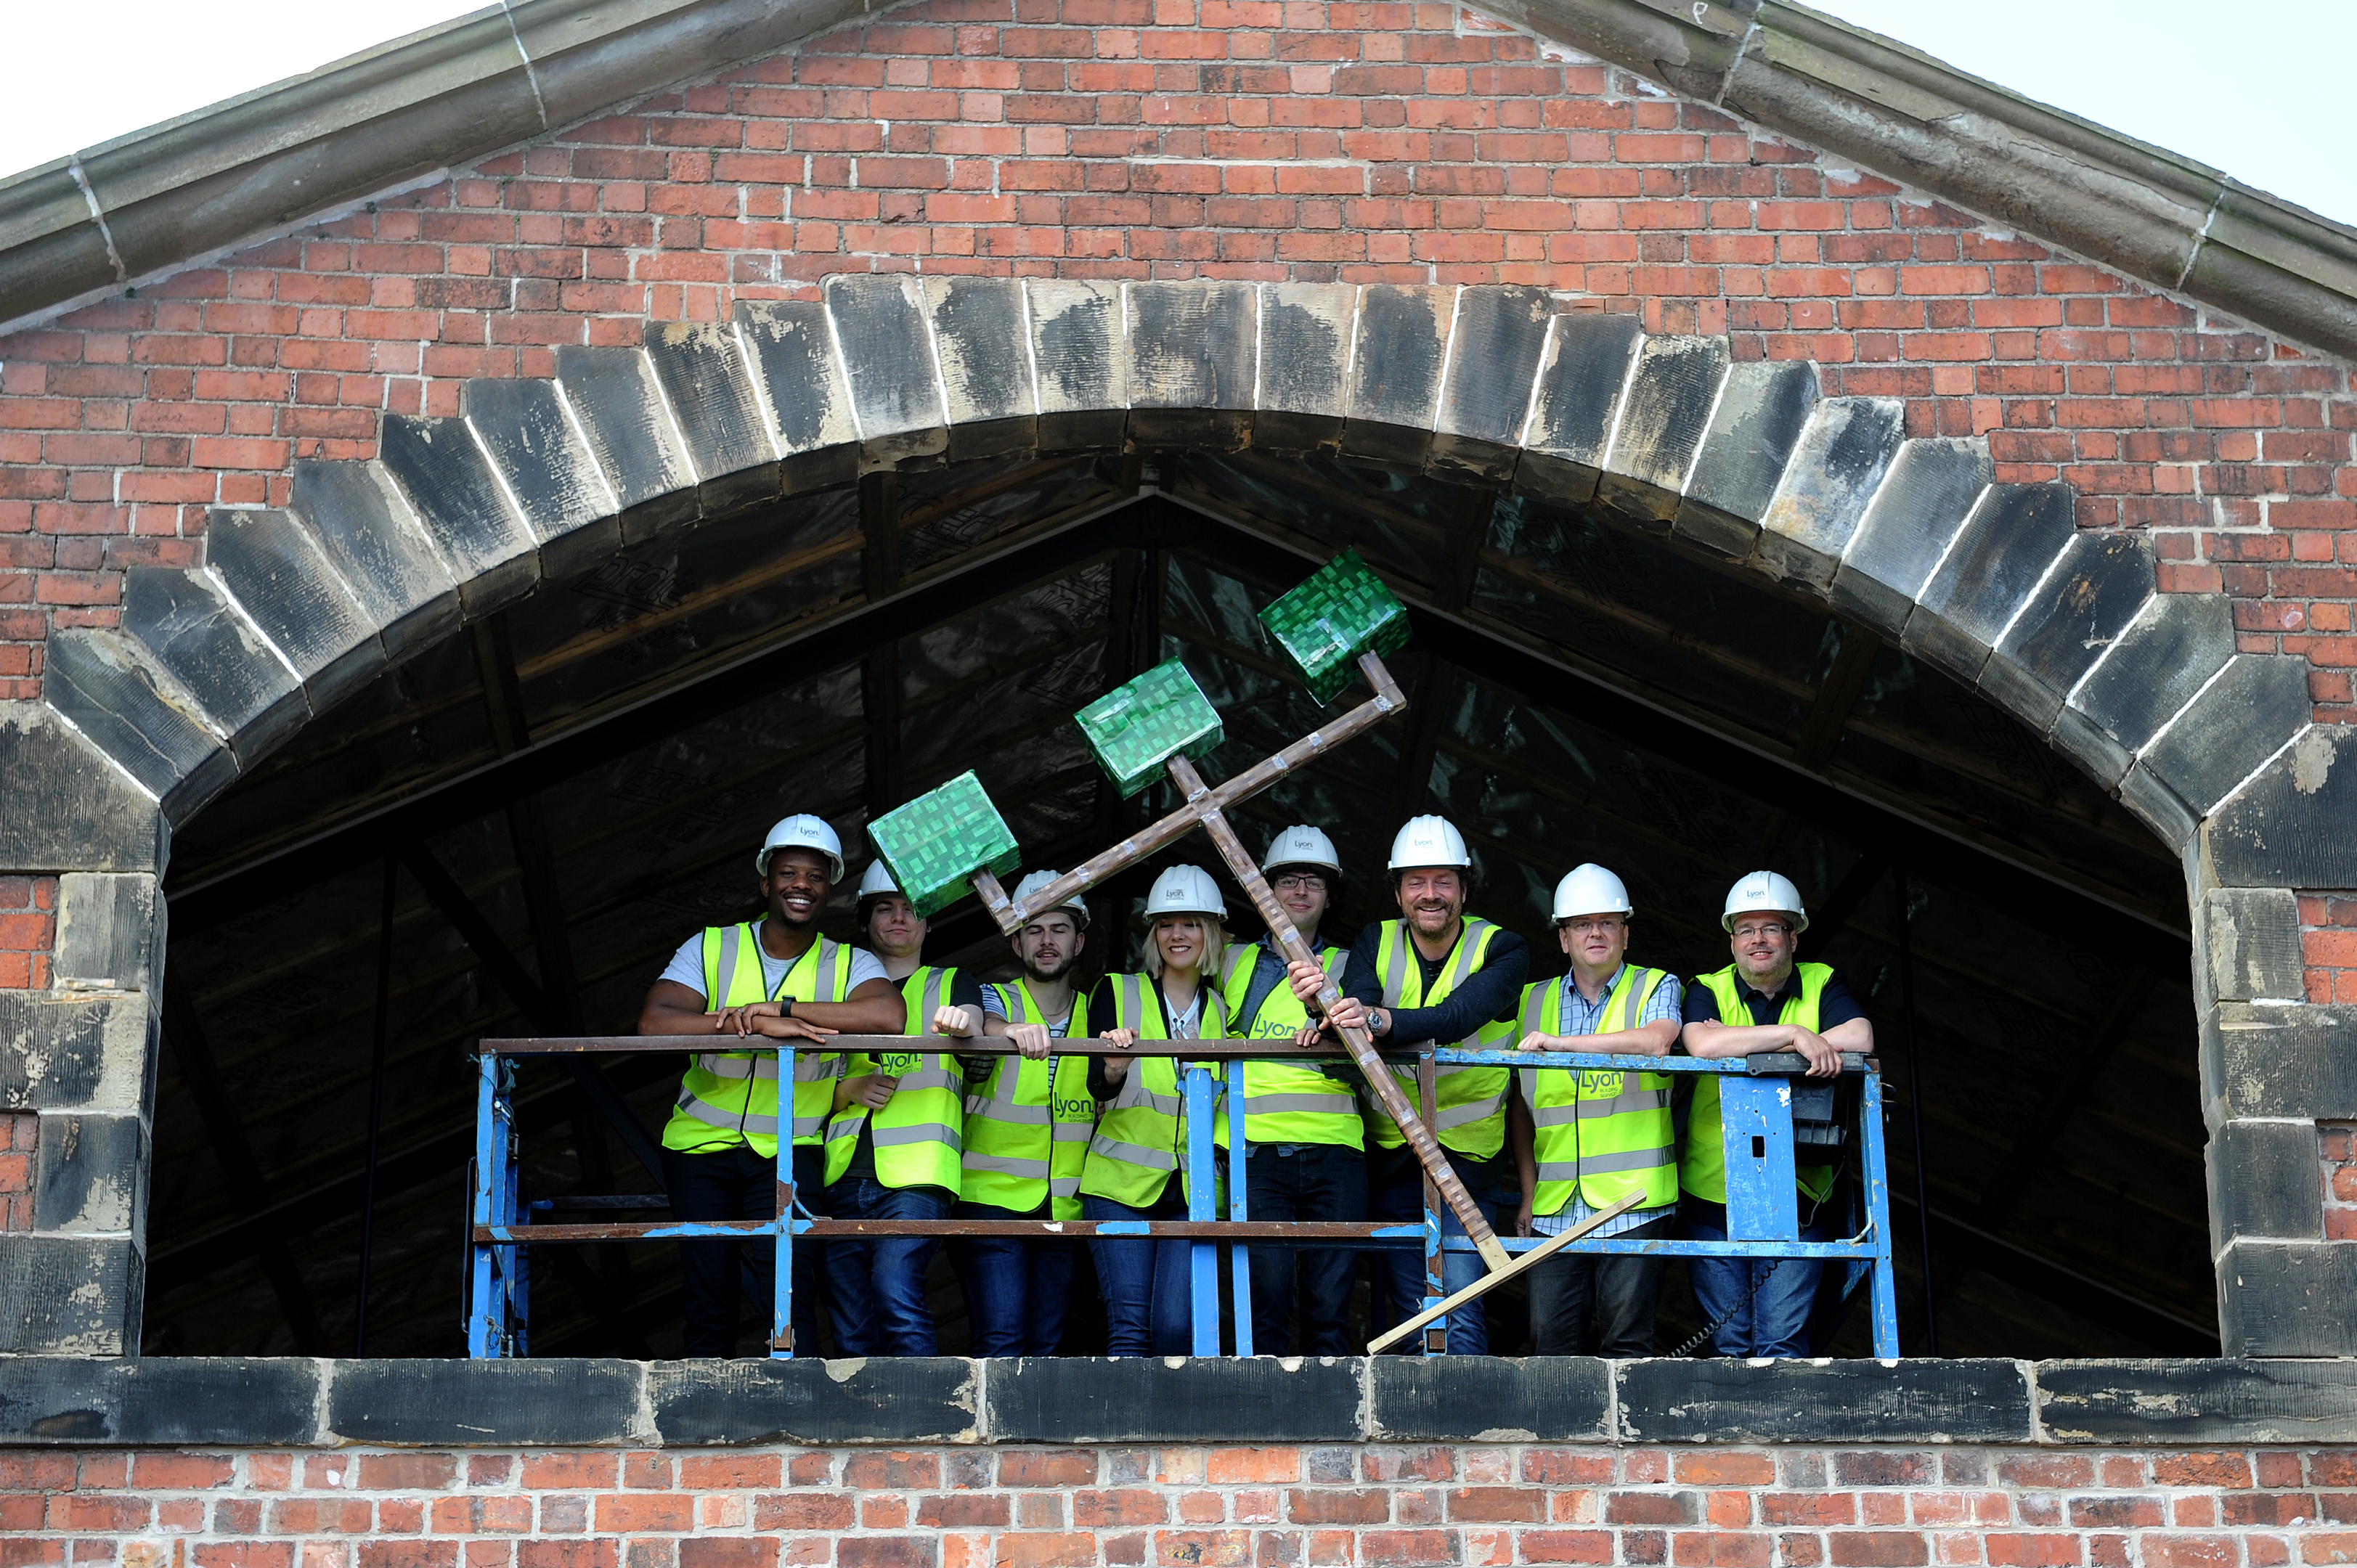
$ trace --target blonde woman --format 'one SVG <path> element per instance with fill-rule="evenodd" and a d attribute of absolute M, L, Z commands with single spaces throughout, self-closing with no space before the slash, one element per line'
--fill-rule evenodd
<path fill-rule="evenodd" d="M 1090 1016 L 1113 1020 L 1103 1037 L 1126 1047 L 1141 1039 L 1224 1038 L 1226 1009 L 1217 983 L 1225 947 L 1223 902 L 1210 875 L 1196 866 L 1166 869 L 1154 884 L 1146 903 L 1148 929 L 1144 973 L 1108 974 L 1091 995 Z M 1187 1217 L 1187 1126 L 1178 1061 L 1167 1057 L 1092 1058 L 1090 1090 L 1103 1107 L 1082 1168 L 1080 1188 L 1083 1218 L 1090 1220 L 1176 1219 Z M 1110 1356 L 1187 1355 L 1191 1345 L 1188 1241 L 1100 1236 L 1090 1242 L 1107 1315 Z"/>

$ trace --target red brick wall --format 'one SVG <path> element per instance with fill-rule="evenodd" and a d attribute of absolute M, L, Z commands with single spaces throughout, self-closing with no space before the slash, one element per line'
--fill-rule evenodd
<path fill-rule="evenodd" d="M 1674 331 L 1730 332 L 1739 355 L 1815 359 L 1832 392 L 1904 396 L 1914 433 L 1988 433 L 2006 479 L 2066 479 L 2083 493 L 2082 522 L 2153 530 L 2170 586 L 2235 594 L 2247 648 L 2309 653 L 2319 718 L 2356 718 L 2357 473 L 2348 460 L 2357 413 L 2346 370 L 1862 175 L 1822 166 L 1813 154 L 1442 5 L 1205 0 L 928 0 L 488 162 L 448 181 L 0 341 L 0 698 L 37 694 L 45 628 L 106 620 L 126 564 L 196 560 L 207 507 L 283 501 L 292 456 L 368 455 L 381 410 L 454 413 L 466 377 L 547 374 L 553 343 L 636 340 L 646 319 L 725 318 L 735 297 L 794 292 L 827 272 L 871 267 L 1093 275 L 1537 283 Z"/>
<path fill-rule="evenodd" d="M 2357 1004 L 2357 892 L 2302 895 L 2299 899 L 2302 953 L 2307 1000 L 2312 1003 Z"/>
<path fill-rule="evenodd" d="M 50 953 L 54 944 L 59 883 L 55 876 L 0 875 L 0 988 L 46 988 L 50 983 Z"/>
<path fill-rule="evenodd" d="M 0 1231 L 29 1231 L 34 1229 L 34 1165 L 38 1118 L 32 1112 L 0 1112 Z"/>
<path fill-rule="evenodd" d="M 1385 1563 L 1631 1563 L 1706 1568 L 1909 1568 L 1988 1563 L 2014 1568 L 2272 1568 L 2357 1559 L 2357 1453 L 2347 1451 L 2128 1452 L 1981 1449 L 1646 1449 L 1375 1446 L 1319 1448 L 470 1453 L 0 1453 L 0 1564 L 113 1562 L 132 1568 L 762 1568 L 785 1563 L 864 1568 L 1252 1567 Z"/>
<path fill-rule="evenodd" d="M 2327 1240 L 2357 1240 L 2357 1123 L 2319 1123 L 2323 1183 L 2324 1234 Z"/>

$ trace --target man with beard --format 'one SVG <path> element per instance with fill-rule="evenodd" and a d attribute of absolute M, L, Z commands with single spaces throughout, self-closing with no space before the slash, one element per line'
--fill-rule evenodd
<path fill-rule="evenodd" d="M 1379 1048 L 1405 1048 L 1426 1041 L 1472 1048 L 1484 1024 L 1513 1017 L 1530 961 L 1523 939 L 1463 911 L 1476 886 L 1471 858 L 1461 833 L 1442 816 L 1413 817 L 1395 836 L 1389 865 L 1400 917 L 1364 929 L 1352 947 L 1334 1024 L 1368 1028 Z M 1437 1104 L 1430 1129 L 1462 1182 L 1494 1227 L 1497 1197 L 1514 1177 L 1504 1153 L 1510 1069 L 1444 1064 L 1437 1069 Z M 1394 1222 L 1418 1221 L 1424 1213 L 1422 1167 L 1398 1128 L 1378 1106 L 1367 1115 L 1371 1220 Z M 1378 1330 L 1415 1314 L 1428 1289 L 1424 1257 L 1411 1251 L 1375 1251 Z M 1451 1354 L 1487 1354 L 1486 1314 L 1480 1300 L 1447 1316 L 1447 1347 Z M 1444 1251 L 1442 1294 L 1452 1294 L 1476 1282 L 1486 1270 L 1474 1251 Z M 1318 965 L 1296 962 L 1289 972 L 1296 995 L 1312 1002 L 1326 981 Z M 1415 1068 L 1410 1063 L 1390 1069 L 1411 1105 L 1419 1099 Z M 1463 1236 L 1461 1223 L 1444 1208 L 1443 1234 Z"/>
<path fill-rule="evenodd" d="M 1022 972 L 1017 981 L 984 987 L 982 1008 L 945 1007 L 934 1019 L 937 1032 L 964 1038 L 985 1032 L 1012 1039 L 1019 1055 L 967 1058 L 961 1219 L 1076 1220 L 1082 1217 L 1078 1187 L 1097 1113 L 1088 1089 L 1088 1058 L 1050 1056 L 1053 1039 L 1090 1036 L 1087 1000 L 1074 992 L 1075 968 L 1086 943 L 1087 909 L 1078 897 L 1035 915 L 1009 940 Z M 1060 1342 L 1069 1307 L 1074 1251 L 1070 1242 L 972 1237 L 953 1243 L 952 1252 L 967 1296 L 974 1357 L 1049 1355 Z M 1021 900 L 1055 880 L 1057 872 L 1042 869 L 1018 882 L 1014 897 Z"/>
<path fill-rule="evenodd" d="M 897 1033 L 905 1018 L 904 1000 L 873 955 L 820 937 L 815 925 L 843 869 L 839 837 L 823 819 L 804 813 L 778 822 L 757 854 L 758 886 L 768 909 L 760 922 L 708 928 L 682 945 L 646 996 L 639 1034 L 823 1042 L 837 1033 Z M 775 1050 L 725 1049 L 700 1053 L 688 1069 L 662 1138 L 664 1176 L 673 1218 L 684 1220 L 770 1219 L 776 1216 L 776 1153 L 781 1128 Z M 726 1357 L 735 1350 L 739 1289 L 749 1292 L 764 1316 L 772 1298 L 776 1247 L 766 1239 L 744 1248 L 731 1239 L 703 1239 L 678 1243 L 687 1306 L 684 1356 Z M 821 1197 L 823 1128 L 844 1066 L 840 1053 L 797 1049 L 790 1124 L 794 1193 L 806 1205 Z M 807 1355 L 816 1348 L 812 1288 L 793 1291 L 795 1348 Z M 816 1247 L 797 1247 L 800 1281 L 815 1285 L 821 1262 Z"/>
<path fill-rule="evenodd" d="M 1367 1213 L 1367 1173 L 1354 1063 L 1277 1058 L 1252 1058 L 1243 1064 L 1248 1212 L 1254 1220 L 1362 1222 Z M 1350 1355 L 1349 1305 L 1357 1271 L 1357 1251 L 1255 1245 L 1250 1249 L 1254 1348 L 1261 1355 L 1288 1354 L 1298 1269 L 1303 1355 Z M 1338 946 L 1319 946 L 1321 923 L 1340 892 L 1341 875 L 1337 852 L 1326 832 L 1312 825 L 1295 825 L 1275 835 L 1265 860 L 1263 875 L 1326 973 L 1340 985 L 1346 976 L 1347 951 Z M 1231 1036 L 1315 1045 L 1320 1032 L 1286 981 L 1286 964 L 1270 934 L 1229 951 L 1223 987 Z M 1223 1114 L 1218 1142 L 1226 1146 L 1228 1124 Z"/>

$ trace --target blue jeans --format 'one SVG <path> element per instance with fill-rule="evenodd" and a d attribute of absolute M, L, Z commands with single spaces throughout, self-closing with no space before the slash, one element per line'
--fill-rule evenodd
<path fill-rule="evenodd" d="M 1371 1153 L 1369 1219 L 1375 1222 L 1421 1222 L 1424 1212 L 1423 1172 L 1412 1151 L 1403 1148 Z M 1420 1250 L 1384 1248 L 1372 1250 L 1378 1288 L 1390 1306 L 1385 1326 L 1402 1322 L 1421 1310 L 1428 1283 L 1426 1257 Z M 1446 1326 L 1448 1353 L 1475 1355 L 1488 1354 L 1486 1308 L 1480 1298 L 1437 1321 Z M 1489 1271 L 1477 1252 L 1443 1251 L 1443 1295 L 1449 1295 L 1478 1282 Z M 1451 1155 L 1451 1163 L 1484 1216 L 1495 1228 L 1498 1209 L 1487 1190 L 1488 1177 L 1480 1168 Z M 1440 1209 L 1442 1235 L 1462 1238 L 1468 1233 L 1445 1203 Z"/>
<path fill-rule="evenodd" d="M 1249 1248 L 1254 1345 L 1256 1355 L 1287 1355 L 1297 1267 L 1300 1281 L 1302 1355 L 1334 1356 L 1360 1353 L 1364 1347 L 1351 1344 L 1350 1299 L 1355 1284 L 1359 1252 L 1355 1248 L 1297 1249 L 1259 1243 Z M 1367 1212 L 1366 1160 L 1361 1150 L 1340 1144 L 1292 1144 L 1288 1155 L 1273 1145 L 1253 1144 L 1247 1158 L 1247 1211 L 1252 1221 L 1364 1221 Z"/>
<path fill-rule="evenodd" d="M 1069 1309 L 1075 1253 L 1073 1242 L 973 1238 L 953 1242 L 951 1252 L 967 1301 L 971 1337 L 969 1354 L 977 1357 L 1052 1356 L 1060 1345 Z M 1036 1210 L 1017 1211 L 977 1202 L 961 1202 L 955 1210 L 958 1219 L 1047 1220 L 1051 1218 L 1050 1203 L 1044 1201 Z"/>
<path fill-rule="evenodd" d="M 1732 1358 L 1805 1358 L 1811 1355 L 1806 1326 L 1824 1264 L 1822 1259 L 1695 1258 L 1688 1259 L 1690 1281 L 1706 1324 L 1732 1314 L 1711 1336 L 1714 1354 Z M 1684 1196 L 1680 1208 L 1686 1237 L 1699 1240 L 1727 1240 L 1726 1208 Z M 1821 1241 L 1832 1240 L 1832 1224 L 1825 1208 L 1820 1207 L 1817 1218 L 1801 1227 L 1800 1240 Z M 1800 1200 L 1804 1216 L 1813 1205 L 1804 1193 Z M 1760 1289 L 1746 1305 L 1738 1306 L 1757 1283 Z"/>
<path fill-rule="evenodd" d="M 867 1240 L 834 1240 L 826 1249 L 825 1267 L 837 1354 L 844 1356 L 932 1356 L 938 1354 L 934 1323 L 926 1291 L 926 1274 L 940 1240 L 932 1237 L 889 1237 Z M 892 1188 L 869 1176 L 844 1179 L 826 1191 L 831 1219 L 942 1219 L 949 1217 L 955 1201 L 942 1189 L 927 1187 Z"/>
<path fill-rule="evenodd" d="M 752 1303 L 752 1317 L 766 1339 L 770 1320 L 776 1248 L 769 1239 L 748 1242 L 724 1239 L 682 1240 L 677 1245 L 685 1298 L 684 1357 L 728 1357 L 736 1352 L 738 1294 Z M 741 1146 L 702 1154 L 663 1150 L 662 1160 L 672 1215 L 681 1220 L 770 1219 L 775 1217 L 775 1162 Z M 821 1353 L 815 1310 L 825 1249 L 813 1241 L 797 1240 L 792 1247 L 791 1319 L 794 1355 L 812 1358 Z M 815 1215 L 827 1212 L 821 1187 L 823 1150 L 814 1145 L 794 1146 L 791 1163 L 798 1199 Z"/>
<path fill-rule="evenodd" d="M 1190 1259 L 1192 1243 L 1186 1240 L 1094 1236 L 1089 1242 L 1106 1311 L 1109 1357 L 1190 1355 L 1192 1337 Z M 1185 1219 L 1188 1212 L 1179 1179 L 1174 1175 L 1158 1202 L 1149 1209 L 1134 1208 L 1109 1198 L 1082 1195 L 1083 1218 L 1090 1220 Z"/>

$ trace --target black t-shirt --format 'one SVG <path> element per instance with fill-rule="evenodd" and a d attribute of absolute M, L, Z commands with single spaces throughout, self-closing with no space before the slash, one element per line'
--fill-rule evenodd
<path fill-rule="evenodd" d="M 1438 1004 L 1427 1007 L 1394 1009 L 1390 1036 L 1378 1044 L 1385 1048 L 1410 1046 L 1428 1039 L 1451 1044 L 1471 1037 L 1484 1023 L 1514 1017 L 1529 968 L 1529 946 L 1521 936 L 1501 927 L 1490 940 L 1483 963 Z M 1351 947 L 1342 990 L 1369 1007 L 1382 1005 L 1383 983 L 1377 961 L 1382 928 L 1380 921 L 1363 928 Z M 1426 959 L 1408 933 L 1402 934 L 1420 965 L 1426 993 L 1438 982 L 1448 957 Z"/>
<path fill-rule="evenodd" d="M 1689 984 L 1684 994 L 1683 1013 L 1685 1022 L 1705 1021 L 1766 1026 L 1779 1023 L 1783 1004 L 1801 996 L 1802 985 L 1797 968 L 1772 996 L 1764 995 L 1738 977 L 1738 993 L 1751 1016 L 1747 1020 L 1732 1021 L 1720 1018 L 1717 997 L 1699 980 Z M 1840 971 L 1835 971 L 1828 978 L 1819 1001 L 1818 1034 L 1865 1015 Z"/>
<path fill-rule="evenodd" d="M 851 1163 L 837 1181 L 876 1177 L 873 1133 L 874 1118 L 872 1113 L 862 1120 Z M 978 1011 L 982 1006 L 981 982 L 968 971 L 960 969 L 946 990 L 945 1004 L 975 1007 Z M 921 1020 L 921 1026 L 930 1026 L 931 1020 Z M 895 981 L 896 987 L 904 983 Z"/>

